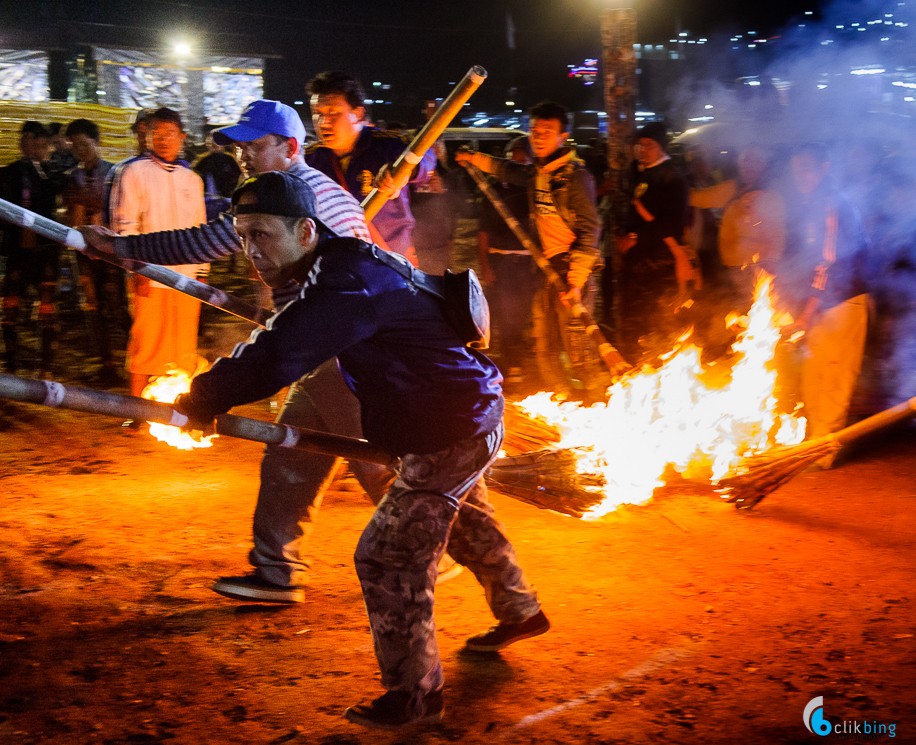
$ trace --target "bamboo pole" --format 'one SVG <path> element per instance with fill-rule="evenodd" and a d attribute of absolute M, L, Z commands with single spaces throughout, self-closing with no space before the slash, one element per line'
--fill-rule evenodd
<path fill-rule="evenodd" d="M 395 180 L 406 180 L 411 172 L 460 111 L 464 104 L 484 81 L 488 74 L 483 67 L 476 65 L 471 67 L 464 77 L 456 86 L 433 115 L 419 131 L 405 150 L 394 163 L 391 169 L 391 174 Z M 372 220 L 386 202 L 388 198 L 377 189 L 373 189 L 362 202 L 367 222 Z"/>
<path fill-rule="evenodd" d="M 187 417 L 174 410 L 170 404 L 75 386 L 65 386 L 57 382 L 36 380 L 0 373 L 0 397 L 52 407 L 151 422 L 181 427 L 188 423 Z M 392 466 L 396 461 L 395 456 L 363 440 L 227 414 L 216 417 L 216 434 L 335 456 Z"/>
<path fill-rule="evenodd" d="M 469 174 L 521 243 L 529 252 L 550 283 L 558 293 L 565 293 L 567 289 L 566 282 L 559 275 L 541 251 L 492 187 L 483 174 L 472 163 L 466 163 L 465 167 Z M 587 334 L 596 346 L 601 359 L 612 374 L 618 376 L 631 369 L 631 365 L 624 359 L 617 349 L 608 342 L 589 311 L 582 303 L 578 302 L 571 306 L 570 311 L 583 325 Z"/>
<path fill-rule="evenodd" d="M 571 471 L 575 456 L 569 450 L 552 450 L 548 455 L 512 456 L 497 459 L 486 475 L 488 483 L 523 502 L 579 518 L 596 499 L 594 494 L 578 487 L 580 481 L 592 483 L 565 472 Z M 0 397 L 45 406 L 181 427 L 187 424 L 187 417 L 174 410 L 171 404 L 75 386 L 65 386 L 56 382 L 29 379 L 0 373 Z M 216 434 L 394 467 L 398 458 L 364 440 L 226 414 L 216 417 Z M 550 428 L 533 422 L 536 440 L 552 439 Z M 543 474 L 544 468 L 554 472 L 561 462 L 565 471 L 557 477 Z M 518 411 L 512 411 L 509 420 L 510 425 L 526 417 Z M 553 488 L 545 490 L 545 482 Z"/>
<path fill-rule="evenodd" d="M 132 259 L 123 259 L 97 252 L 92 255 L 132 273 L 143 276 L 219 309 L 263 327 L 273 313 L 207 284 L 181 274 L 173 269 Z M 65 246 L 81 251 L 87 247 L 85 241 L 79 231 L 49 219 L 13 203 L 0 199 L 0 218 L 39 234 Z"/>

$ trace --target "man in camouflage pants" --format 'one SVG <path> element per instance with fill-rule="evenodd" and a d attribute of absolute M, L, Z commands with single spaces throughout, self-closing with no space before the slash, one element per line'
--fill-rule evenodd
<path fill-rule="evenodd" d="M 424 718 L 441 704 L 443 677 L 435 636 L 433 587 L 436 562 L 447 544 L 451 556 L 470 569 L 483 586 L 492 611 L 503 627 L 467 641 L 467 648 L 477 651 L 494 651 L 507 645 L 506 626 L 548 630 L 534 593 L 525 582 L 513 548 L 495 520 L 482 475 L 499 450 L 504 431 L 501 424 L 495 430 L 429 455 L 408 455 L 401 458 L 397 478 L 361 536 L 355 558 L 382 674 L 382 685 L 392 693 L 411 690 L 417 694 L 407 705 L 416 718 Z M 371 707 L 352 707 L 346 716 L 353 721 L 370 725 Z M 511 642 L 521 639 L 513 632 Z"/>
<path fill-rule="evenodd" d="M 423 289 L 409 263 L 360 240 L 334 236 L 316 219 L 315 195 L 305 182 L 286 172 L 269 172 L 245 182 L 232 196 L 236 228 L 260 276 L 273 288 L 294 280 L 302 283 L 301 293 L 248 341 L 193 381 L 190 392 L 176 401 L 175 407 L 190 418 L 193 427 L 205 429 L 212 417 L 238 405 L 267 397 L 330 358 L 337 357 L 343 378 L 360 401 L 365 439 L 399 457 L 395 479 L 360 539 L 355 558 L 386 693 L 368 704 L 348 708 L 347 719 L 369 727 L 392 728 L 441 719 L 443 675 L 435 638 L 433 595 L 439 558 L 446 549 L 479 578 L 498 625 L 466 642 L 469 650 L 489 652 L 546 632 L 550 625 L 518 565 L 513 548 L 494 519 L 481 475 L 496 456 L 503 438 L 501 376 L 492 360 L 465 345 L 444 314 L 440 299 Z"/>

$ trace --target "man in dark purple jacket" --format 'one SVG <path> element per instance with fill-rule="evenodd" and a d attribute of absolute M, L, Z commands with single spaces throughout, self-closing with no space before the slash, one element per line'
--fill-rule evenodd
<path fill-rule="evenodd" d="M 394 162 L 404 151 L 407 143 L 401 135 L 374 127 L 367 122 L 366 96 L 360 83 L 347 73 L 331 71 L 321 73 L 310 81 L 307 86 L 315 131 L 321 141 L 308 147 L 305 152 L 305 162 L 337 182 L 361 202 L 378 183 L 377 177 L 384 167 Z M 384 248 L 408 258 L 422 269 L 432 270 L 419 262 L 413 243 L 415 220 L 410 207 L 409 191 L 406 183 L 392 185 L 393 194 L 369 223 L 373 241 Z M 436 164 L 435 153 L 431 148 L 416 165 L 407 184 L 425 183 Z"/>

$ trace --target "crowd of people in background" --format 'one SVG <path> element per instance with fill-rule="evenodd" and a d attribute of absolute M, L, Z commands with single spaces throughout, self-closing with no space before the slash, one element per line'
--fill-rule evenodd
<path fill-rule="evenodd" d="M 913 188 L 913 169 L 902 142 L 863 139 L 827 144 L 799 139 L 769 148 L 750 130 L 725 173 L 711 176 L 709 149 L 687 150 L 684 165 L 693 230 L 687 238 L 702 273 L 703 286 L 696 294 L 697 306 L 693 315 L 708 360 L 726 355 L 733 337 L 721 321 L 729 311 L 744 312 L 751 305 L 756 277 L 762 272 L 773 276 L 776 309 L 790 313 L 793 322 L 782 330 L 785 340 L 799 339 L 779 347 L 781 381 L 787 401 L 803 401 L 809 438 L 840 430 L 851 417 L 872 413 L 912 394 L 912 319 L 908 318 L 913 307 L 916 227 L 911 207 L 905 206 L 899 192 Z"/>
<path fill-rule="evenodd" d="M 546 119 L 534 109 L 529 134 L 510 138 L 499 158 L 480 155 L 474 163 L 491 174 L 492 183 L 560 272 L 596 312 L 609 339 L 633 365 L 652 364 L 691 326 L 708 362 L 727 355 L 734 337 L 723 321 L 728 313 L 748 310 L 759 269 L 775 276 L 777 297 L 808 337 L 788 358 L 786 380 L 797 380 L 794 391 L 806 404 L 814 433 L 835 430 L 846 418 L 843 404 L 821 424 L 815 412 L 830 388 L 812 368 L 847 370 L 836 400 L 849 402 L 865 356 L 872 369 L 888 362 L 879 342 L 889 335 L 885 318 L 903 300 L 895 288 L 912 262 L 907 222 L 892 202 L 903 200 L 911 177 L 876 141 L 854 141 L 834 150 L 801 141 L 767 148 L 748 135 L 728 163 L 699 148 L 672 148 L 663 122 L 644 125 L 634 137 L 628 217 L 610 215 L 605 143 L 595 139 L 585 148 L 569 140 L 569 114 L 559 105 Z M 367 226 L 372 241 L 434 274 L 469 262 L 477 267 L 492 309 L 493 354 L 511 390 L 551 389 L 586 401 L 607 386 L 600 365 L 586 365 L 588 344 L 563 311 L 567 304 L 546 289 L 544 277 L 519 239 L 463 173 L 464 152 L 439 140 L 418 165 L 409 182 Z M 86 118 L 47 126 L 30 120 L 20 129 L 21 158 L 2 169 L 2 197 L 70 225 L 104 225 L 124 235 L 187 227 L 219 220 L 243 174 L 283 168 L 251 151 L 265 144 L 208 133 L 192 164 L 178 112 L 141 110 L 132 129 L 137 138 L 136 156 L 115 166 L 101 157 L 99 128 Z M 62 273 L 75 279 L 98 365 L 97 385 L 118 386 L 126 379 L 133 394 L 170 366 L 196 367 L 197 303 L 108 264 L 68 255 L 48 240 L 14 226 L 3 226 L 3 333 L 5 370 L 15 373 L 22 368 L 21 326 L 35 318 L 40 346 L 34 371 L 45 379 L 54 376 L 58 324 L 56 298 Z M 359 81 L 344 73 L 327 71 L 308 83 L 316 140 L 309 146 L 303 128 L 294 158 L 319 171 L 360 201 L 377 185 L 376 176 L 399 155 L 406 141 L 403 124 L 371 123 Z M 841 322 L 842 344 L 820 339 L 836 305 L 848 309 L 856 304 L 855 330 Z M 475 224 L 478 253 L 455 253 L 455 238 Z M 142 309 L 159 296 L 165 304 L 189 306 L 172 318 L 158 305 L 147 315 Z M 206 261 L 178 268 L 198 280 L 206 277 Z M 887 364 L 871 377 L 906 377 Z M 549 125 L 549 145 L 538 146 L 538 131 Z M 257 298 L 266 305 L 271 294 L 260 285 Z M 438 103 L 429 101 L 422 115 L 429 117 Z M 120 354 L 126 353 L 126 369 L 119 370 Z"/>

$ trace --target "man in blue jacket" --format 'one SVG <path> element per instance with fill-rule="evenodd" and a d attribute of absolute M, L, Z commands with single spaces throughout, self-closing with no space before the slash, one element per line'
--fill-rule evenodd
<path fill-rule="evenodd" d="M 345 381 L 361 403 L 365 438 L 399 456 L 395 479 L 360 538 L 354 557 L 386 693 L 371 703 L 348 708 L 345 717 L 368 727 L 388 728 L 441 719 L 443 675 L 436 642 L 433 602 L 437 560 L 447 548 L 454 558 L 469 567 L 484 587 L 498 625 L 466 642 L 471 651 L 495 651 L 517 641 L 547 632 L 549 625 L 533 590 L 524 580 L 512 546 L 493 517 L 482 475 L 497 453 L 503 438 L 501 377 L 492 360 L 465 345 L 445 318 L 439 300 L 378 257 L 381 249 L 356 239 L 335 237 L 316 219 L 314 194 L 304 182 L 289 173 L 271 172 L 246 181 L 232 196 L 236 228 L 259 274 L 272 287 L 294 280 L 302 284 L 301 294 L 236 350 L 193 381 L 191 389 L 175 405 L 200 427 L 233 407 L 269 396 L 329 359 L 337 357 Z"/>

